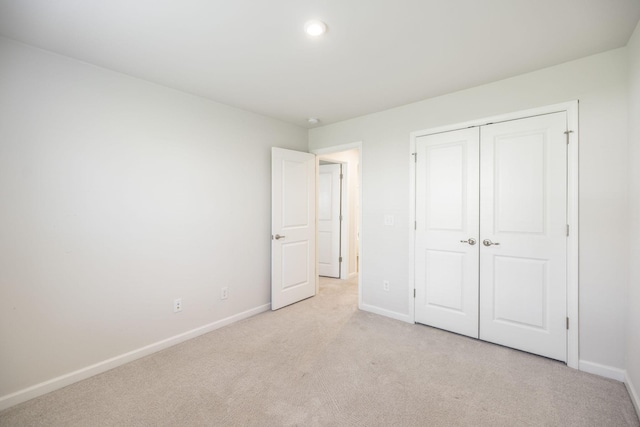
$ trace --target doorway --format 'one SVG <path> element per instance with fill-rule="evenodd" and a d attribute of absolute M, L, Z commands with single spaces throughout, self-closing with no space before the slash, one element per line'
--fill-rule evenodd
<path fill-rule="evenodd" d="M 337 164 L 341 166 L 343 178 L 341 203 L 342 207 L 342 217 L 340 239 L 340 255 L 343 259 L 340 264 L 339 279 L 344 281 L 349 280 L 358 280 L 358 294 L 359 308 L 361 304 L 361 267 L 360 246 L 361 232 L 360 228 L 361 220 L 361 189 L 360 185 L 361 179 L 361 142 L 355 143 L 336 146 L 311 151 L 317 155 L 319 171 L 322 163 Z M 320 229 L 320 212 L 318 212 L 319 224 Z M 320 234 L 318 238 L 320 252 Z M 322 204 L 319 199 L 318 209 Z M 319 269 L 321 259 L 319 254 Z M 318 190 L 320 195 L 320 187 Z"/>

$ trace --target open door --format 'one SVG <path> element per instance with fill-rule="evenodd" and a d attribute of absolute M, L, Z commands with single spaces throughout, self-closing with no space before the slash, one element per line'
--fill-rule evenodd
<path fill-rule="evenodd" d="M 341 254 L 342 186 L 342 164 L 321 164 L 319 168 L 318 181 L 318 272 L 320 276 L 336 278 L 340 278 L 340 274 L 342 258 Z"/>
<path fill-rule="evenodd" d="M 271 309 L 275 310 L 315 295 L 316 282 L 316 160 L 313 154 L 272 147 L 272 248 Z"/>

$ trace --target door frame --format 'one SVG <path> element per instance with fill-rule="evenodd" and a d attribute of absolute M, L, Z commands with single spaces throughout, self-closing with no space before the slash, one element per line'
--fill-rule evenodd
<path fill-rule="evenodd" d="M 579 369 L 579 211 L 579 100 L 573 101 L 483 118 L 455 124 L 442 126 L 416 131 L 410 133 L 410 166 L 410 206 L 409 210 L 410 218 L 409 224 L 416 222 L 416 165 L 414 155 L 416 148 L 416 141 L 418 137 L 451 131 L 470 127 L 514 120 L 558 112 L 566 112 L 567 116 L 568 141 L 567 154 L 567 219 L 570 230 L 567 242 L 567 316 L 569 320 L 569 328 L 567 332 L 567 365 L 572 368 Z M 409 250 L 409 286 L 407 297 L 409 301 L 409 320 L 415 324 L 415 231 L 410 233 Z"/>
<path fill-rule="evenodd" d="M 358 308 L 362 310 L 362 262 L 363 242 L 362 213 L 362 171 L 363 167 L 362 162 L 362 141 L 355 142 L 310 150 L 311 153 L 316 155 L 316 162 L 319 163 L 318 156 L 326 155 L 344 151 L 348 151 L 354 149 L 358 149 L 358 162 L 359 166 L 358 171 L 358 198 L 360 208 L 358 212 L 358 224 L 359 228 L 358 249 Z M 348 279 L 348 261 L 349 263 L 348 244 L 345 252 L 343 252 L 343 265 L 345 274 L 343 277 L 341 269 L 341 279 Z M 343 173 L 345 176 L 343 183 L 343 190 L 348 187 L 346 170 L 349 166 L 343 163 Z M 320 280 L 316 280 L 316 289 L 318 290 Z M 344 202 L 347 191 L 343 191 L 343 202 Z M 343 235 L 350 231 L 345 226 Z M 344 253 L 348 254 L 345 259 Z M 347 205 L 347 214 L 351 214 L 349 213 Z M 316 189 L 316 195 L 319 193 Z M 348 220 L 343 222 L 347 224 Z"/>

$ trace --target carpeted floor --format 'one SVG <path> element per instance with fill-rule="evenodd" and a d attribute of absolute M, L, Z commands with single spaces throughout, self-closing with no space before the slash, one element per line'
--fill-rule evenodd
<path fill-rule="evenodd" d="M 280 310 L 261 314 L 41 397 L 0 412 L 0 426 L 418 426 L 640 426 L 626 389 L 621 383 L 570 369 L 561 363 L 424 326 L 408 324 L 357 310 L 357 288 L 354 280 L 347 283 L 324 279 L 318 296 Z"/>

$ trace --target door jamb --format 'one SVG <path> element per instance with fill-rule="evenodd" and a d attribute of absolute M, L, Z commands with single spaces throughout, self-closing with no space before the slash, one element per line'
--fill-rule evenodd
<path fill-rule="evenodd" d="M 358 212 L 358 224 L 359 228 L 358 245 L 358 257 L 357 261 L 358 265 L 358 308 L 362 310 L 362 266 L 363 240 L 362 217 L 362 157 L 362 141 L 359 141 L 350 143 L 327 147 L 314 149 L 308 151 L 318 156 L 356 149 L 358 150 L 358 196 L 360 208 Z M 316 289 L 319 285 L 318 279 L 316 281 Z"/>
<path fill-rule="evenodd" d="M 559 112 L 567 112 L 568 145 L 567 150 L 567 222 L 570 228 L 567 244 L 567 316 L 570 320 L 570 326 L 567 332 L 567 366 L 579 370 L 579 214 L 579 100 L 514 112 L 460 123 L 411 132 L 410 137 L 410 205 L 409 209 L 410 219 L 409 225 L 416 222 L 416 208 L 415 204 L 416 188 L 416 165 L 414 157 L 416 150 L 416 141 L 418 137 L 492 123 L 521 119 L 534 116 Z M 415 231 L 410 233 L 409 264 L 409 312 L 410 321 L 415 323 Z"/>

